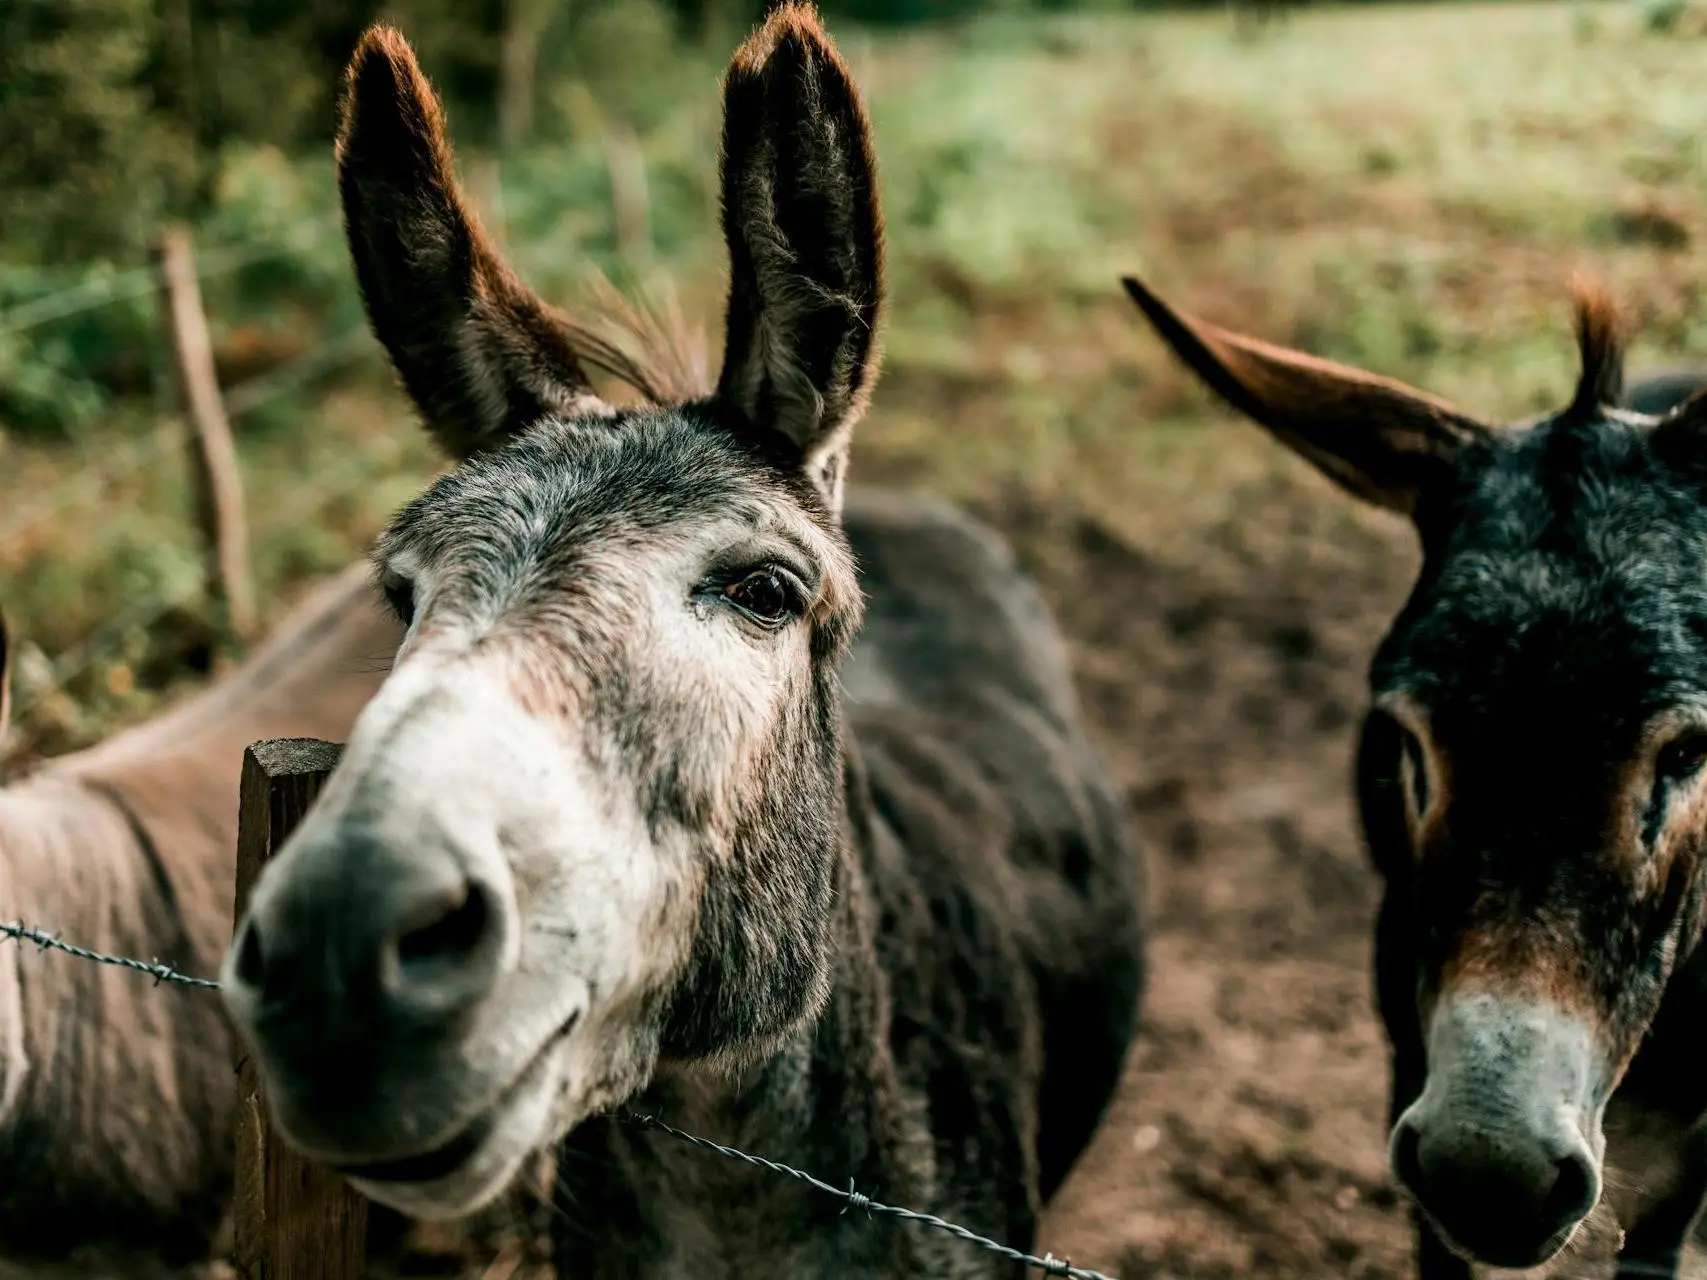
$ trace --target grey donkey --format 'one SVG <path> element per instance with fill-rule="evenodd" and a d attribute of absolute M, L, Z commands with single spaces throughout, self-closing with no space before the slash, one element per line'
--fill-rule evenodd
<path fill-rule="evenodd" d="M 850 438 L 877 375 L 883 235 L 868 122 L 850 75 L 810 8 L 785 4 L 736 53 L 723 86 L 722 215 L 731 263 L 723 372 L 711 389 L 660 350 L 627 368 L 654 403 L 619 410 L 595 395 L 583 360 L 592 328 L 548 309 L 501 262 L 457 192 L 437 101 L 397 31 L 370 30 L 349 67 L 336 157 L 350 244 L 371 322 L 435 438 L 461 463 L 397 516 L 376 550 L 378 578 L 408 629 L 392 673 L 357 724 L 320 801 L 262 878 L 223 968 L 227 1008 L 256 1055 L 282 1133 L 377 1200 L 419 1217 L 455 1216 L 490 1200 L 537 1149 L 558 1147 L 558 1265 L 563 1276 L 1018 1276 L 1018 1265 L 945 1236 L 868 1220 L 817 1191 L 622 1124 L 610 1113 L 626 1106 L 1027 1248 L 1040 1212 L 1098 1126 L 1134 1035 L 1141 987 L 1140 874 L 1115 795 L 1080 721 L 1061 637 L 997 536 L 944 506 L 893 495 L 843 496 Z"/>

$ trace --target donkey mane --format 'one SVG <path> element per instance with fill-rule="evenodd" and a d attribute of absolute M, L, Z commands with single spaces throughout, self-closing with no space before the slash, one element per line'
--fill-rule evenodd
<path fill-rule="evenodd" d="M 1611 295 L 1598 280 L 1580 275 L 1571 283 L 1580 366 L 1578 385 L 1566 413 L 1575 418 L 1590 418 L 1604 408 L 1618 404 L 1623 388 L 1623 360 L 1626 335 L 1625 320 Z"/>
<path fill-rule="evenodd" d="M 674 287 L 666 286 L 654 297 L 642 299 L 625 295 L 601 272 L 594 272 L 589 285 L 585 320 L 557 312 L 570 347 L 582 362 L 617 378 L 655 405 L 689 402 L 709 395 L 712 389 L 703 330 L 684 316 Z"/>

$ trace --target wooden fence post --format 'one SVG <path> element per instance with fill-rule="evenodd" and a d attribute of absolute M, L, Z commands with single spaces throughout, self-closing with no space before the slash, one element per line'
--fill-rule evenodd
<path fill-rule="evenodd" d="M 159 235 L 156 252 L 166 319 L 183 405 L 193 427 L 192 474 L 195 479 L 197 514 L 209 563 L 209 583 L 223 603 L 231 629 L 240 640 L 252 639 L 256 625 L 255 598 L 250 576 L 244 496 L 236 452 L 219 391 L 210 335 L 199 289 L 190 235 L 182 227 L 168 227 Z"/>
<path fill-rule="evenodd" d="M 238 1045 L 236 1062 L 239 1091 L 233 1261 L 243 1280 L 361 1280 L 365 1270 L 368 1203 L 333 1171 L 306 1162 L 272 1131 L 258 1072 L 242 1045 Z M 304 816 L 339 758 L 341 747 L 309 738 L 262 741 L 246 749 L 241 776 L 234 920 L 241 920 L 254 884 L 267 861 L 279 849 Z"/>

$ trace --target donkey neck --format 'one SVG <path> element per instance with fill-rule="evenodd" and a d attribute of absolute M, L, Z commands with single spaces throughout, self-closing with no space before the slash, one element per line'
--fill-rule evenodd
<path fill-rule="evenodd" d="M 799 1168 L 835 1185 L 843 1184 L 902 1203 L 916 1203 L 929 1187 L 929 1132 L 910 1111 L 889 1048 L 889 990 L 876 948 L 876 908 L 868 876 L 877 841 L 894 838 L 877 817 L 859 755 L 850 740 L 844 753 L 844 837 L 837 864 L 831 992 L 824 1009 L 773 1055 L 733 1077 L 691 1067 L 664 1067 L 630 1109 L 721 1144 Z M 900 1274 L 917 1266 L 911 1233 L 876 1230 L 825 1193 L 781 1174 L 692 1146 L 674 1136 L 605 1118 L 580 1127 L 562 1146 L 558 1176 L 560 1274 L 736 1276 L 754 1267 L 783 1265 L 804 1274 L 834 1274 L 858 1258 L 874 1274 Z"/>

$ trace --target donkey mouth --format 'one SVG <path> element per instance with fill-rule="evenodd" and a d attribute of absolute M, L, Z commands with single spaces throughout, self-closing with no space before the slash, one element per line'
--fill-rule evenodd
<path fill-rule="evenodd" d="M 1430 1219 L 1451 1251 L 1469 1262 L 1502 1269 L 1524 1270 L 1544 1265 L 1555 1257 L 1570 1243 L 1581 1223 L 1575 1222 L 1559 1229 L 1539 1244 L 1523 1243 L 1470 1236 L 1466 1238 L 1465 1233 L 1451 1231 L 1430 1213 Z"/>
<path fill-rule="evenodd" d="M 502 1107 L 501 1103 L 487 1111 L 448 1142 L 430 1151 L 404 1158 L 373 1163 L 341 1163 L 333 1166 L 340 1174 L 366 1182 L 391 1183 L 429 1183 L 448 1177 L 466 1165 L 479 1151 L 491 1134 Z"/>
<path fill-rule="evenodd" d="M 483 1150 L 508 1113 L 512 1104 L 534 1079 L 547 1056 L 569 1035 L 580 1018 L 577 1011 L 539 1049 L 498 1097 L 453 1137 L 444 1143 L 427 1151 L 395 1159 L 371 1162 L 340 1162 L 331 1166 L 340 1174 L 364 1183 L 421 1185 L 435 1183 L 451 1177 L 469 1165 Z"/>

